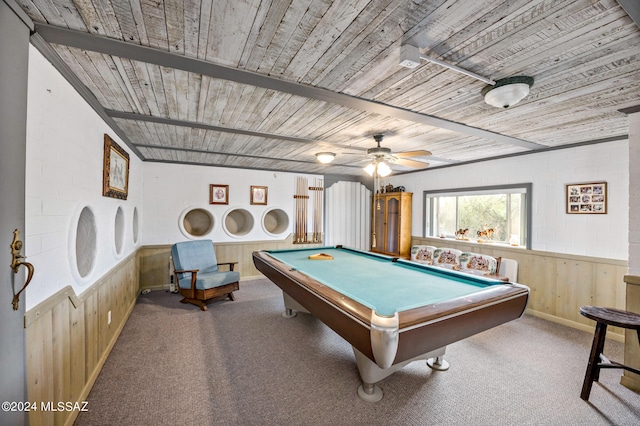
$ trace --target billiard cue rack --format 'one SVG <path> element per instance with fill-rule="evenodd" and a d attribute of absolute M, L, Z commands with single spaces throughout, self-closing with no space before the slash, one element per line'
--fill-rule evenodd
<path fill-rule="evenodd" d="M 305 177 L 297 177 L 294 197 L 295 203 L 295 209 L 294 244 L 314 244 L 322 242 L 323 186 L 323 179 L 314 179 L 312 186 L 309 186 L 309 180 Z M 311 224 L 311 233 L 309 233 L 309 217 Z M 312 209 L 309 208 L 309 201 L 312 201 Z"/>

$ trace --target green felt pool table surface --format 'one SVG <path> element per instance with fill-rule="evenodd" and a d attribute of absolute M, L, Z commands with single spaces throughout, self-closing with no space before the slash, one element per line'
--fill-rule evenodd
<path fill-rule="evenodd" d="M 491 286 L 505 284 L 500 281 L 449 271 L 405 261 L 393 261 L 388 257 L 345 248 L 327 247 L 288 250 L 268 250 L 269 255 L 323 284 L 368 307 L 383 316 L 391 316 L 395 313 L 472 294 Z M 311 260 L 308 256 L 321 253 L 333 256 L 333 260 Z"/>

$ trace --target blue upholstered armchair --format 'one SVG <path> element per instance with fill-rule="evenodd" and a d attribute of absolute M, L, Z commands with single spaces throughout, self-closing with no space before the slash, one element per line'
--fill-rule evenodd
<path fill-rule="evenodd" d="M 232 292 L 239 289 L 240 273 L 233 270 L 237 262 L 217 263 L 213 242 L 209 239 L 176 243 L 171 248 L 174 270 L 174 275 L 180 294 L 184 297 L 180 303 L 191 303 L 200 307 L 203 312 L 207 310 L 206 303 L 228 297 L 233 301 L 235 298 Z M 229 271 L 221 271 L 218 267 L 227 264 Z"/>

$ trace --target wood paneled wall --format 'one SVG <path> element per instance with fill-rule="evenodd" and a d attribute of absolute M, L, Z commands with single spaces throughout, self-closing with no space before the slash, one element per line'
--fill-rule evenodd
<path fill-rule="evenodd" d="M 412 244 L 422 244 L 435 246 L 441 248 L 446 247 L 498 257 L 515 259 L 518 263 L 518 282 L 527 285 L 531 291 L 526 313 L 585 331 L 594 332 L 595 322 L 580 315 L 579 308 L 585 305 L 594 305 L 625 309 L 626 289 L 624 279 L 627 269 L 627 261 L 530 250 L 489 243 L 475 243 L 449 239 L 413 237 Z M 624 342 L 624 330 L 616 327 L 609 327 L 607 337 Z"/>
<path fill-rule="evenodd" d="M 214 242 L 215 251 L 218 263 L 235 261 L 239 262 L 235 269 L 240 272 L 241 280 L 262 275 L 253 265 L 252 252 L 259 250 L 266 250 L 321 246 L 317 244 L 293 244 L 293 235 L 289 235 L 285 240 L 274 240 L 239 242 Z M 173 270 L 170 264 L 170 255 L 171 245 L 144 246 L 139 252 L 141 260 L 140 278 L 141 288 L 158 289 L 168 288 L 170 280 L 170 274 Z"/>
<path fill-rule="evenodd" d="M 28 400 L 39 403 L 80 402 L 85 400 L 107 357 L 135 304 L 139 289 L 139 263 L 138 252 L 127 257 L 79 297 L 70 285 L 25 313 Z M 30 425 L 71 425 L 77 416 L 78 411 L 43 411 L 38 404 L 38 410 L 29 412 Z M 109 310 L 111 314 L 111 322 L 107 323 Z"/>

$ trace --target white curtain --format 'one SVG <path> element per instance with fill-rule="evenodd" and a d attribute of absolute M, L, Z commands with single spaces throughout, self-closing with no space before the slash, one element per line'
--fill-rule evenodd
<path fill-rule="evenodd" d="M 339 245 L 364 250 L 370 250 L 371 192 L 359 182 L 346 182 L 340 181 L 327 188 L 325 196 L 326 206 L 326 219 L 325 240 L 327 245 Z"/>

